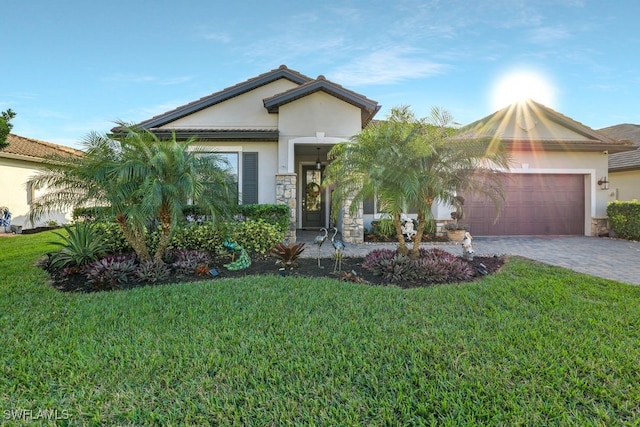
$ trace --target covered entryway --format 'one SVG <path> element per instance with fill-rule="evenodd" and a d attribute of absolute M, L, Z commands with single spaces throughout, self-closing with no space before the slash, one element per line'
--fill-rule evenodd
<path fill-rule="evenodd" d="M 495 208 L 492 201 L 480 195 L 465 195 L 464 214 L 463 222 L 469 223 L 471 233 L 475 236 L 526 235 L 584 235 L 585 219 L 585 175 L 569 174 L 509 174 L 504 179 L 504 185 L 506 200 L 501 209 L 499 218 L 495 224 Z"/>

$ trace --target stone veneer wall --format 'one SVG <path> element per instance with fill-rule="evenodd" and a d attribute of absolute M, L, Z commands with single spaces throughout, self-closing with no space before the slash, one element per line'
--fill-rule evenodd
<path fill-rule="evenodd" d="M 350 216 L 348 208 L 353 200 L 347 199 L 345 202 L 344 208 L 342 211 L 342 238 L 345 243 L 364 243 L 364 229 L 363 206 L 360 204 L 355 216 Z"/>
<path fill-rule="evenodd" d="M 289 206 L 290 210 L 290 224 L 284 238 L 290 243 L 296 243 L 296 219 L 297 197 L 297 175 L 294 173 L 285 173 L 283 174 L 276 174 L 276 204 L 284 204 Z"/>
<path fill-rule="evenodd" d="M 603 236 L 609 234 L 609 230 L 608 217 L 593 217 L 591 220 L 591 236 Z"/>

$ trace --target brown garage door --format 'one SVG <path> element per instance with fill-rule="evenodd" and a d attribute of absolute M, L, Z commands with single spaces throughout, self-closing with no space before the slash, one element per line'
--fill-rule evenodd
<path fill-rule="evenodd" d="M 499 218 L 495 224 L 495 208 L 492 202 L 477 194 L 465 196 L 464 213 L 463 221 L 469 223 L 472 234 L 478 236 L 501 235 L 584 235 L 584 175 L 518 174 L 509 174 L 504 181 L 506 200 L 501 209 Z"/>

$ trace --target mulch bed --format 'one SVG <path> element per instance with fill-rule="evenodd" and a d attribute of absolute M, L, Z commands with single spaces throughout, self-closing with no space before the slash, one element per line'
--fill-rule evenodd
<path fill-rule="evenodd" d="M 342 273 L 333 273 L 334 260 L 330 258 L 320 258 L 322 268 L 318 268 L 317 259 L 313 258 L 299 258 L 297 267 L 293 270 L 283 272 L 288 276 L 294 277 L 329 278 L 339 280 L 377 285 L 386 285 L 379 276 L 375 276 L 370 272 L 361 267 L 364 258 L 344 258 L 342 262 Z M 214 278 L 210 275 L 204 276 L 188 275 L 174 276 L 165 282 L 152 284 L 137 282 L 123 285 L 121 289 L 180 282 L 193 282 L 207 280 L 214 280 L 261 275 L 280 275 L 279 266 L 275 264 L 275 259 L 270 257 L 264 257 L 259 259 L 254 259 L 250 267 L 246 269 L 237 271 L 230 271 L 222 267 L 223 262 L 217 263 L 215 268 L 219 274 Z M 73 274 L 63 277 L 52 275 L 52 287 L 64 292 L 95 292 L 103 289 L 94 289 L 82 274 Z M 472 265 L 476 274 L 470 281 L 476 280 L 486 275 L 495 273 L 503 266 L 505 261 L 504 257 L 484 257 L 476 256 L 473 261 L 465 261 Z M 394 285 L 404 288 L 410 288 L 432 286 L 419 283 L 401 282 Z"/>

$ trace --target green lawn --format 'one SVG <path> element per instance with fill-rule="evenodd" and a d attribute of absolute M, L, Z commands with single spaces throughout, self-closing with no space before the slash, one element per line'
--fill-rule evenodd
<path fill-rule="evenodd" d="M 501 273 L 475 283 L 406 290 L 321 280 L 303 280 L 275 277 L 182 284 L 94 294 L 60 294 L 47 285 L 47 275 L 33 266 L 35 260 L 52 248 L 45 244 L 56 236 L 46 233 L 0 239 L 0 424 L 16 425 L 40 417 L 35 425 L 54 415 L 59 425 L 593 425 L 640 425 L 640 288 L 512 258 Z"/>

